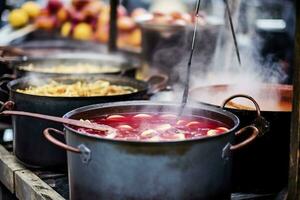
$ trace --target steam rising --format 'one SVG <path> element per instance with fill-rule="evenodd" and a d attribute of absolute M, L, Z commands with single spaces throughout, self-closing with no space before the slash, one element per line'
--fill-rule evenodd
<path fill-rule="evenodd" d="M 286 73 L 278 64 L 269 57 L 263 64 L 261 55 L 259 55 L 259 49 L 262 44 L 257 35 L 251 37 L 249 32 L 246 38 L 243 34 L 238 34 L 238 43 L 239 43 L 242 66 L 239 66 L 235 52 L 231 33 L 226 24 L 208 24 L 199 28 L 199 33 L 197 36 L 197 42 L 192 63 L 191 81 L 190 85 L 191 89 L 196 87 L 220 84 L 232 84 L 236 85 L 239 91 L 243 91 L 254 96 L 258 96 L 252 91 L 258 91 L 263 83 L 282 83 L 288 78 Z M 187 30 L 182 37 L 182 44 L 167 48 L 161 48 L 154 58 L 158 55 L 161 59 L 154 60 L 154 65 L 163 67 L 167 65 L 179 59 L 179 52 L 182 54 L 178 64 L 166 70 L 172 82 L 172 88 L 175 92 L 164 98 L 172 101 L 180 102 L 183 89 L 184 80 L 187 67 L 191 36 L 191 30 Z M 233 15 L 235 19 L 233 21 L 237 23 L 239 15 L 239 8 L 237 8 Z M 272 93 L 269 98 L 276 101 L 278 94 Z M 202 94 L 207 95 L 214 97 L 213 94 Z M 234 28 L 238 30 L 237 24 Z"/>

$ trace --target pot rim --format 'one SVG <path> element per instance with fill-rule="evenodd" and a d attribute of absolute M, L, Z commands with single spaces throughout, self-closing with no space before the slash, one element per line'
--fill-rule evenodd
<path fill-rule="evenodd" d="M 213 136 L 198 138 L 189 139 L 181 140 L 159 141 L 148 141 L 130 140 L 126 140 L 106 138 L 96 136 L 92 134 L 82 133 L 74 129 L 69 126 L 64 124 L 64 128 L 69 131 L 73 134 L 77 134 L 84 137 L 91 138 L 99 140 L 114 142 L 118 142 L 136 144 L 167 144 L 187 142 L 203 141 L 220 137 L 223 137 L 236 131 L 240 123 L 239 118 L 234 114 L 228 111 L 215 107 L 202 104 L 193 105 L 189 105 L 185 108 L 194 109 L 198 109 L 205 110 L 218 113 L 230 118 L 234 122 L 234 126 L 232 127 L 226 132 L 222 134 Z M 87 112 L 98 109 L 115 107 L 126 106 L 147 106 L 151 105 L 156 106 L 174 106 L 178 107 L 181 105 L 177 103 L 163 102 L 156 102 L 150 101 L 138 100 L 136 101 L 122 101 L 109 103 L 95 104 L 78 108 L 70 111 L 63 116 L 63 118 L 69 118 L 74 115 L 83 112 Z"/>
<path fill-rule="evenodd" d="M 208 103 L 210 102 L 203 101 L 194 97 L 193 93 L 194 93 L 201 89 L 211 89 L 213 92 L 214 88 L 227 88 L 236 87 L 239 85 L 237 84 L 212 84 L 210 85 L 206 85 L 202 86 L 194 87 L 189 91 L 189 93 L 193 102 L 202 104 L 206 105 L 220 108 L 221 105 L 217 105 L 213 103 Z M 293 90 L 293 86 L 288 84 L 270 83 L 261 83 L 261 89 L 272 89 L 274 88 L 279 90 L 289 90 L 292 92 Z M 261 112 L 266 113 L 290 113 L 293 111 L 277 110 L 279 111 L 271 110 L 265 110 L 261 109 Z M 243 112 L 243 111 L 252 112 L 257 112 L 254 110 L 238 109 L 234 108 L 226 107 L 226 110 L 232 111 L 231 110 Z"/>
<path fill-rule="evenodd" d="M 110 75 L 102 74 L 96 75 L 90 74 L 89 76 L 101 79 L 101 78 L 105 79 L 106 78 L 110 79 L 111 78 L 117 81 L 119 80 L 119 78 L 125 81 L 132 82 L 133 82 L 142 86 L 140 89 L 136 88 L 138 90 L 135 92 L 119 95 L 99 96 L 73 96 L 75 97 L 69 96 L 49 96 L 37 95 L 22 93 L 17 91 L 17 88 L 12 88 L 15 86 L 21 83 L 28 83 L 31 78 L 31 76 L 30 75 L 10 81 L 7 85 L 9 91 L 16 93 L 20 95 L 30 96 L 33 98 L 45 98 L 61 100 L 66 99 L 76 99 L 80 100 L 81 99 L 102 98 L 108 98 L 125 97 L 138 94 L 139 93 L 147 91 L 150 87 L 149 83 L 148 83 L 144 81 L 135 79 L 128 77 L 120 77 L 116 75 Z M 89 77 L 85 75 L 72 75 L 72 78 L 67 75 L 63 75 L 58 77 L 54 77 L 48 76 L 42 75 L 44 76 L 32 76 L 35 78 L 42 79 L 40 80 L 44 79 L 65 78 L 70 78 L 70 79 L 75 77 L 82 78 L 87 78 Z"/>

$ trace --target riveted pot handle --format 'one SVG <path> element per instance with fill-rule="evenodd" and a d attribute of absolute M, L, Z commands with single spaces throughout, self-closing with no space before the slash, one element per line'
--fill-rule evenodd
<path fill-rule="evenodd" d="M 248 130 L 251 130 L 251 133 L 248 138 L 244 140 L 244 141 L 234 145 L 230 145 L 230 150 L 236 150 L 241 148 L 249 144 L 255 140 L 259 134 L 259 129 L 252 125 L 248 126 L 247 126 L 241 129 L 237 132 L 236 131 L 235 135 L 238 136 L 242 134 L 247 133 Z"/>
<path fill-rule="evenodd" d="M 222 107 L 223 110 L 227 104 L 232 100 L 236 98 L 245 98 L 251 101 L 254 105 L 256 109 L 256 117 L 252 125 L 251 126 L 256 128 L 258 131 L 258 136 L 262 136 L 263 135 L 269 130 L 270 124 L 270 123 L 261 116 L 261 112 L 260 108 L 258 104 L 254 98 L 248 95 L 242 94 L 238 94 L 230 97 L 225 100 L 221 107 Z M 244 108 L 240 108 L 241 109 L 245 109 Z M 244 128 L 247 129 L 247 127 Z M 239 108 L 237 107 L 238 110 Z"/>
<path fill-rule="evenodd" d="M 146 81 L 149 85 L 150 83 L 150 88 L 148 92 L 149 95 L 154 94 L 165 89 L 167 87 L 168 77 L 167 75 L 161 74 L 155 74 L 151 76 L 147 78 L 146 77 Z"/>
<path fill-rule="evenodd" d="M 58 130 L 53 128 L 46 128 L 43 132 L 44 135 L 47 140 L 52 143 L 61 148 L 74 153 L 81 153 L 80 149 L 72 147 L 58 140 L 52 136 L 50 132 L 51 132 L 59 134 L 64 135 L 64 132 Z"/>
<path fill-rule="evenodd" d="M 227 104 L 232 100 L 236 98 L 245 98 L 250 100 L 255 106 L 257 114 L 257 117 L 260 117 L 261 115 L 261 113 L 260 108 L 258 104 L 254 98 L 248 95 L 242 94 L 236 94 L 238 95 L 234 95 L 226 99 L 223 103 L 221 107 L 222 107 L 223 110 Z"/>

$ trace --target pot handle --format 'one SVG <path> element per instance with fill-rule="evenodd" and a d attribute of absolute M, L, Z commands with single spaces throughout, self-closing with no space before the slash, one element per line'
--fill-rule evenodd
<path fill-rule="evenodd" d="M 150 90 L 149 88 L 148 94 L 151 95 L 163 90 L 167 87 L 168 77 L 167 75 L 161 74 L 156 74 L 149 76 L 146 80 L 146 81 L 149 85 L 150 83 Z"/>
<path fill-rule="evenodd" d="M 252 131 L 251 135 L 245 140 L 244 141 L 234 145 L 230 145 L 230 150 L 234 150 L 233 151 L 241 148 L 249 144 L 255 140 L 258 137 L 259 133 L 258 127 L 257 129 L 254 125 L 250 125 L 248 126 L 247 126 L 241 129 L 237 132 L 236 131 L 235 135 L 238 136 L 244 133 L 248 133 L 246 132 L 251 129 Z"/>
<path fill-rule="evenodd" d="M 15 104 L 13 101 L 8 101 L 4 102 L 0 101 L 0 112 L 4 111 L 5 110 L 12 110 Z"/>
<path fill-rule="evenodd" d="M 254 105 L 256 109 L 256 114 L 257 116 L 252 125 L 250 125 L 251 128 L 255 127 L 258 131 L 258 136 L 261 136 L 265 134 L 269 129 L 270 123 L 265 119 L 261 116 L 261 112 L 260 108 L 258 104 L 254 98 L 248 95 L 242 94 L 236 94 L 238 95 L 234 95 L 226 99 L 223 103 L 221 107 L 223 109 L 225 109 L 226 104 L 227 104 L 232 100 L 236 98 L 245 98 L 251 101 Z M 244 127 L 246 128 L 241 130 L 244 130 L 248 128 L 246 127 Z"/>
<path fill-rule="evenodd" d="M 0 95 L 4 94 L 3 95 L 5 96 L 4 99 L 8 99 L 9 94 L 9 90 L 6 85 L 9 83 L 7 82 L 11 82 L 10 81 L 15 79 L 15 76 L 13 75 L 7 74 L 5 74 L 1 76 L 0 79 L 0 93 L 1 93 Z"/>
<path fill-rule="evenodd" d="M 62 134 L 60 135 L 65 135 L 64 132 L 58 130 L 53 128 L 46 128 L 43 132 L 44 135 L 47 140 L 57 146 L 68 151 L 75 153 L 81 153 L 80 149 L 73 147 L 70 146 L 58 140 L 52 136 L 50 132 L 52 131 L 53 133 Z"/>

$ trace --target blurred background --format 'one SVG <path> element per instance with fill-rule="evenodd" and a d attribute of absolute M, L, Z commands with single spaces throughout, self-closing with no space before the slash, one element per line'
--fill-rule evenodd
<path fill-rule="evenodd" d="M 24 48 L 33 55 L 53 53 L 54 46 L 60 48 L 94 52 L 101 51 L 106 51 L 106 45 L 109 40 L 109 1 L 67 0 L 45 0 L 28 2 L 20 0 L 0 0 L 0 28 L 0 44 Z M 171 3 L 167 0 L 119 0 L 117 29 L 118 33 L 117 44 L 120 50 L 140 59 L 142 64 L 141 77 L 154 70 L 158 70 L 168 74 L 172 72 L 171 81 L 181 81 L 178 75 L 183 67 L 178 65 L 185 62 L 185 56 L 190 47 L 191 30 L 194 22 L 193 13 L 195 5 L 195 0 L 175 0 Z M 243 65 L 247 70 L 255 71 L 254 76 L 259 76 L 261 81 L 268 82 L 291 83 L 291 78 L 293 61 L 294 13 L 293 1 L 289 0 L 229 0 L 233 14 L 234 22 L 242 55 Z M 194 69 L 196 73 L 202 75 L 212 71 L 229 70 L 231 74 L 233 70 L 238 68 L 233 48 L 233 43 L 226 16 L 224 0 L 203 0 L 201 6 L 201 20 Z M 152 20 L 153 23 L 146 23 Z"/>

